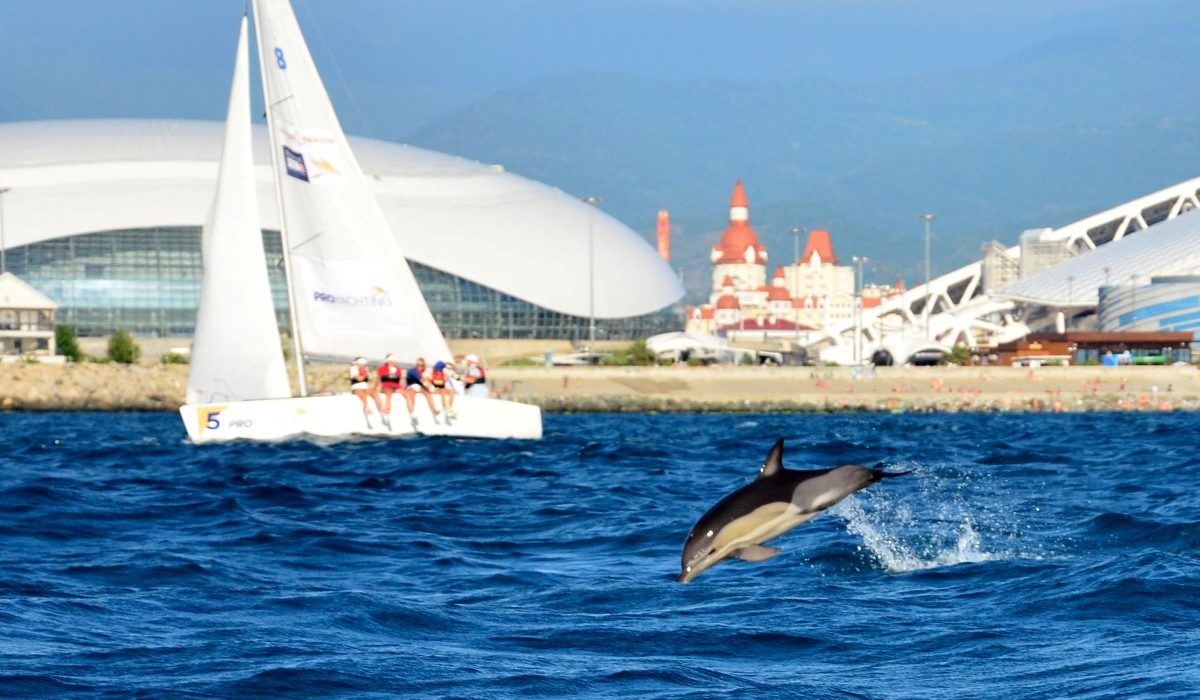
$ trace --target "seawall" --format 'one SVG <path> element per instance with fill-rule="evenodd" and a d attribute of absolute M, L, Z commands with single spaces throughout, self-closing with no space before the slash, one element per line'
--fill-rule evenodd
<path fill-rule="evenodd" d="M 1195 410 L 1200 408 L 1200 371 L 1195 367 L 1046 367 L 1033 370 L 1001 367 L 881 368 L 875 371 L 846 368 L 720 367 L 650 367 L 492 368 L 490 375 L 494 391 L 502 397 L 532 402 L 548 411 L 569 412 L 701 411 L 706 412 L 819 411 L 1046 411 Z M 53 411 L 157 411 L 177 409 L 183 402 L 188 367 L 180 365 L 61 364 L 0 364 L 0 410 Z M 314 394 L 347 390 L 341 365 L 310 366 L 309 387 Z"/>

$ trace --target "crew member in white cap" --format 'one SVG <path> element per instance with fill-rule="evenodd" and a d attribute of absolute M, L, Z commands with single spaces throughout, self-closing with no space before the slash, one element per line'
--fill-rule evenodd
<path fill-rule="evenodd" d="M 349 379 L 351 392 L 360 398 L 363 406 L 363 411 L 367 421 L 368 427 L 371 427 L 370 412 L 368 397 L 372 398 L 377 408 L 380 412 L 385 425 L 388 423 L 388 417 L 383 411 L 383 407 L 378 392 L 371 387 L 371 375 L 366 358 L 357 357 L 349 370 Z"/>
<path fill-rule="evenodd" d="M 486 372 L 481 364 L 477 355 L 473 354 L 466 354 L 465 359 L 467 366 L 463 374 L 463 381 L 466 388 L 466 395 L 471 396 L 479 396 L 486 397 L 490 395 L 489 388 L 487 387 Z"/>

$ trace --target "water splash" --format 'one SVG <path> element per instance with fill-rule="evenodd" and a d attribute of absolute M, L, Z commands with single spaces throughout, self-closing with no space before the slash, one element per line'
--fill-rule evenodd
<path fill-rule="evenodd" d="M 1040 560 L 1047 556 L 1040 546 L 1031 544 L 1022 529 L 1019 514 L 1027 509 L 1018 506 L 1006 511 L 989 504 L 1006 501 L 1005 494 L 991 493 L 990 481 L 960 469 L 917 469 L 914 486 L 904 490 L 875 489 L 848 498 L 829 511 L 845 521 L 848 531 L 862 539 L 859 549 L 874 559 L 888 573 L 904 573 L 958 565 L 1001 560 L 1025 559 Z M 1008 493 L 1009 503 L 1015 497 Z"/>

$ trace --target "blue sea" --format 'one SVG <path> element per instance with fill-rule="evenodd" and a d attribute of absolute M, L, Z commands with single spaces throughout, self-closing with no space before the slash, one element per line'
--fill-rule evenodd
<path fill-rule="evenodd" d="M 0 696 L 83 698 L 435 697 L 1165 698 L 1200 698 L 1200 435 L 1195 414 L 970 415 L 549 415 L 541 442 L 458 441 L 445 439 L 192 446 L 174 414 L 6 414 L 0 422 Z M 874 485 L 775 541 L 784 554 L 763 563 L 723 562 L 687 585 L 676 583 L 683 540 L 696 520 L 722 496 L 749 481 L 777 437 L 787 438 L 786 465 L 801 469 L 856 462 L 915 473 Z"/>

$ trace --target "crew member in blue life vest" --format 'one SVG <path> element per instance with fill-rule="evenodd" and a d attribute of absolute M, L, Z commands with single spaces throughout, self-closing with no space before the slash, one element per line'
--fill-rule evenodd
<path fill-rule="evenodd" d="M 450 371 L 445 362 L 439 360 L 433 366 L 428 378 L 434 393 L 441 397 L 443 411 L 448 418 L 455 418 L 457 413 L 454 407 L 455 390 L 450 382 Z"/>
<path fill-rule="evenodd" d="M 357 357 L 349 370 L 349 379 L 351 392 L 360 398 L 363 406 L 363 411 L 367 421 L 368 427 L 371 427 L 370 412 L 368 397 L 372 398 L 377 408 L 380 412 L 385 425 L 388 423 L 388 417 L 384 411 L 379 394 L 371 385 L 371 375 L 366 358 Z"/>
<path fill-rule="evenodd" d="M 379 379 L 379 388 L 384 398 L 384 404 L 383 411 L 384 415 L 390 418 L 392 399 L 392 394 L 401 390 L 401 383 L 403 379 L 404 369 L 399 365 L 398 358 L 393 354 L 389 354 L 384 364 L 379 366 L 377 372 Z"/>
<path fill-rule="evenodd" d="M 423 394 L 434 417 L 434 422 L 438 423 L 437 417 L 438 413 L 433 400 L 432 386 L 425 375 L 426 367 L 424 358 L 417 358 L 416 365 L 405 372 L 403 392 L 413 427 L 417 426 L 418 420 L 414 412 L 415 404 L 415 397 L 418 392 Z"/>
<path fill-rule="evenodd" d="M 480 363 L 478 356 L 474 354 L 469 354 L 464 357 L 467 364 L 466 370 L 463 375 L 463 381 L 466 388 L 466 395 L 488 397 L 490 393 L 487 383 L 486 376 L 486 371 Z"/>

